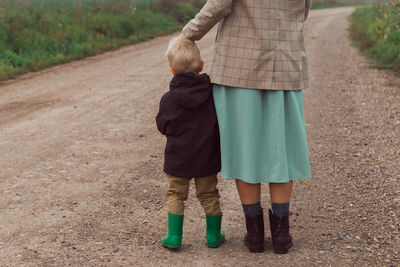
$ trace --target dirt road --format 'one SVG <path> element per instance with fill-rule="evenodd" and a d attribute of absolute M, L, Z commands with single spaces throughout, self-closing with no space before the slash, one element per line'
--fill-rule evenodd
<path fill-rule="evenodd" d="M 368 64 L 350 44 L 346 31 L 351 8 L 312 11 L 305 30 L 307 52 L 310 56 L 311 88 L 304 91 L 304 97 L 313 179 L 296 183 L 291 208 L 291 219 L 294 248 L 288 255 L 274 255 L 270 248 L 263 254 L 249 254 L 243 244 L 244 220 L 234 184 L 230 181 L 219 181 L 224 213 L 223 228 L 228 240 L 219 249 L 210 249 L 205 246 L 205 218 L 192 190 L 185 215 L 183 248 L 177 253 L 161 248 L 160 240 L 167 232 L 167 218 L 163 198 L 167 184 L 162 170 L 164 139 L 156 130 L 154 119 L 161 95 L 167 90 L 170 78 L 164 54 L 169 36 L 84 60 L 60 66 L 0 85 L 0 266 L 234 266 L 348 266 L 352 265 L 399 266 L 400 251 L 399 219 L 400 199 L 400 79 L 391 73 L 368 68 Z M 210 66 L 215 31 L 199 42 L 208 70 Z M 269 207 L 267 187 L 263 186 L 263 208 Z"/>

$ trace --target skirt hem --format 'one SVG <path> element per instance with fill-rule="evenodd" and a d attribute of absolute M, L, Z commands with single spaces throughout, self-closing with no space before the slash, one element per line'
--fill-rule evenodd
<path fill-rule="evenodd" d="M 255 179 L 239 178 L 235 178 L 229 177 L 221 173 L 220 175 L 222 179 L 227 180 L 240 180 L 250 184 L 267 183 L 286 183 L 292 181 L 304 180 L 312 178 L 312 175 L 309 175 L 301 176 L 298 178 L 294 178 L 286 179 L 282 181 L 282 179 L 273 178 L 263 179 L 259 179 L 253 180 Z"/>

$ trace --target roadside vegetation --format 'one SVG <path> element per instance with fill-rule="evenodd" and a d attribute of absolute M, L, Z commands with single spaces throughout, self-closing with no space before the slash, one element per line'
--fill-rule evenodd
<path fill-rule="evenodd" d="M 372 58 L 376 62 L 376 66 L 382 68 L 391 68 L 400 73 L 400 0 L 389 0 L 391 1 L 370 7 L 357 9 L 352 15 L 352 21 L 350 31 L 355 44 L 368 56 Z"/>
<path fill-rule="evenodd" d="M 153 1 L 148 0 L 21 0 L 1 0 L 0 5 L 0 81 L 28 71 L 36 71 L 57 64 L 72 60 L 79 59 L 129 44 L 150 39 L 156 36 L 168 34 L 177 30 L 195 15 L 205 1 L 199 0 L 186 1 L 172 0 Z"/>
<path fill-rule="evenodd" d="M 351 6 L 355 6 L 370 5 L 382 2 L 382 0 L 312 0 L 312 9 L 332 8 L 336 7 Z"/>
<path fill-rule="evenodd" d="M 318 1 L 312 1 L 312 4 L 311 9 L 317 9 L 330 8 L 346 6 L 353 6 L 357 3 L 352 2 L 334 1 L 327 1 L 322 0 Z"/>

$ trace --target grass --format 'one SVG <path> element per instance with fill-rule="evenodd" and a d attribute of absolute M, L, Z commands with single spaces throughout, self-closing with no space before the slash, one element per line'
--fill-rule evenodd
<path fill-rule="evenodd" d="M 350 32 L 356 46 L 358 46 L 363 53 L 373 59 L 377 67 L 382 68 L 390 68 L 400 73 L 400 0 L 391 0 L 389 2 L 371 7 L 363 8 L 359 8 L 352 14 Z"/>
<path fill-rule="evenodd" d="M 172 33 L 182 27 L 199 10 L 200 0 L 189 3 L 172 0 L 165 0 L 161 3 L 156 1 L 142 0 L 42 0 L 1 0 L 0 5 L 0 80 L 8 79 L 29 71 L 36 71 L 57 64 L 86 57 L 125 45 L 147 40 L 156 36 Z"/>
<path fill-rule="evenodd" d="M 355 6 L 356 4 L 357 3 L 351 2 L 345 2 L 333 1 L 335 2 L 329 1 L 313 1 L 312 4 L 311 9 L 317 9 L 330 8 L 348 6 Z"/>
<path fill-rule="evenodd" d="M 337 7 L 354 6 L 362 6 L 376 4 L 383 1 L 388 1 L 386 0 L 313 0 L 311 9 L 333 8 Z"/>

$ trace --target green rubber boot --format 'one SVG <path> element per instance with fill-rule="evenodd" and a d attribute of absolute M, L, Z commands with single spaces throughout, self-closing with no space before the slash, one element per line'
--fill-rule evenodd
<path fill-rule="evenodd" d="M 222 214 L 213 216 L 209 215 L 206 215 L 207 231 L 206 229 L 207 242 L 207 246 L 211 248 L 215 248 L 220 246 L 225 240 L 225 235 L 223 231 L 221 231 L 221 228 Z"/>
<path fill-rule="evenodd" d="M 184 215 L 180 215 L 172 214 L 168 213 L 168 236 L 162 239 L 162 244 L 164 247 L 176 249 L 180 247 L 181 245 L 182 239 L 182 235 L 183 221 Z"/>

